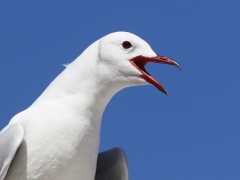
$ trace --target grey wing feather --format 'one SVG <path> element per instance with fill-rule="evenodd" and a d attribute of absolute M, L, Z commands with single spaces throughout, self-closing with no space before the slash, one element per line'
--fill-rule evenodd
<path fill-rule="evenodd" d="M 4 179 L 6 175 L 13 158 L 14 158 L 15 154 L 23 139 L 24 133 L 23 127 L 19 124 L 13 124 L 4 128 L 0 133 L 0 180 L 4 180 Z"/>
<path fill-rule="evenodd" d="M 120 148 L 115 148 L 108 150 L 98 154 L 97 167 L 96 171 L 95 180 L 128 180 L 129 178 L 128 168 L 127 159 L 125 152 Z"/>

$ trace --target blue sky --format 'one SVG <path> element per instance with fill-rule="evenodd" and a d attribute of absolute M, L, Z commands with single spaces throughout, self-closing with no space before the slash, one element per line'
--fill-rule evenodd
<path fill-rule="evenodd" d="M 0 130 L 7 124 L 12 116 L 30 106 L 34 101 L 48 85 L 64 68 L 61 64 L 73 61 L 88 45 L 107 34 L 116 31 L 129 31 L 141 37 L 148 42 L 156 53 L 171 57 L 178 61 L 182 67 L 182 72 L 171 66 L 155 64 L 149 64 L 146 69 L 162 83 L 169 93 L 168 97 L 152 86 L 141 86 L 124 89 L 115 96 L 108 105 L 103 117 L 100 151 L 118 146 L 125 150 L 128 157 L 131 180 L 159 179 L 170 180 L 176 179 L 213 180 L 240 179 L 240 108 L 239 97 L 240 87 L 240 24 L 239 1 L 205 1 L 176 0 L 150 1 L 75 1 L 44 1 L 0 1 L 0 59 L 1 63 L 0 80 Z"/>

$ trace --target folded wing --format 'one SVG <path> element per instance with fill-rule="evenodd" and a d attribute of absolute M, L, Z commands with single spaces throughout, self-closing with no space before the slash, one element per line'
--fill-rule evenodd
<path fill-rule="evenodd" d="M 15 155 L 15 154 L 23 140 L 24 132 L 23 127 L 19 124 L 15 124 L 6 126 L 0 133 L 0 180 L 4 180 L 10 165 Z"/>

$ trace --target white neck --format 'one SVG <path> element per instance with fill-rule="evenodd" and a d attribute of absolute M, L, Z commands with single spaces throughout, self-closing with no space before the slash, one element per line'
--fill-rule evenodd
<path fill-rule="evenodd" d="M 116 83 L 111 76 L 111 74 L 108 74 L 107 69 L 103 67 L 103 64 L 99 63 L 98 56 L 97 52 L 93 52 L 97 50 L 98 42 L 97 40 L 95 43 L 90 46 L 74 61 L 70 64 L 68 66 L 49 86 L 43 93 L 40 97 L 46 99 L 46 100 L 62 98 L 68 99 L 69 98 L 76 108 L 84 104 L 85 108 L 89 108 L 94 111 L 103 112 L 107 104 L 114 95 L 120 90 L 124 88 L 124 85 L 121 85 L 121 83 Z M 74 101 L 71 97 L 77 98 Z"/>
<path fill-rule="evenodd" d="M 124 88 L 123 84 L 115 83 L 114 79 L 111 75 L 105 76 L 110 72 L 106 72 L 103 63 L 99 63 L 96 50 L 98 45 L 98 40 L 86 50 L 74 61 L 53 81 L 36 101 L 30 107 L 27 111 L 35 111 L 27 114 L 34 114 L 35 117 L 31 117 L 30 119 L 34 119 L 35 126 L 28 129 L 35 132 L 32 133 L 37 134 L 38 128 L 43 125 L 46 136 L 39 129 L 39 138 L 38 142 L 44 142 L 46 138 L 51 139 L 52 144 L 43 149 L 44 153 L 49 151 L 47 148 L 51 146 L 59 146 L 60 143 L 63 148 L 58 152 L 62 154 L 58 156 L 60 158 L 58 162 L 69 162 L 63 168 L 67 172 L 61 177 L 71 179 L 77 173 L 83 179 L 90 179 L 94 178 L 95 168 L 98 150 L 102 115 L 106 106 L 115 93 Z M 27 138 L 33 138 L 27 135 L 25 137 L 28 143 L 32 143 Z M 55 166 L 54 162 L 53 162 L 47 166 Z M 78 168 L 84 164 L 86 168 L 82 167 Z M 53 124 L 51 126 L 43 124 Z M 60 137 L 57 139 L 54 137 Z M 68 158 L 72 156 L 74 158 Z M 63 142 L 66 144 L 61 144 Z"/>

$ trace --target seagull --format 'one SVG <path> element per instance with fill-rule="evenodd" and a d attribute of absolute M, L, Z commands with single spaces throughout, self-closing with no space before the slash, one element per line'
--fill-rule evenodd
<path fill-rule="evenodd" d="M 152 76 L 145 69 L 146 64 L 150 62 L 173 65 L 181 69 L 179 64 L 171 58 L 165 57 L 157 54 L 153 51 L 148 43 L 139 37 L 129 32 L 117 32 L 106 35 L 92 44 L 79 56 L 74 61 L 67 65 L 63 72 L 58 75 L 30 107 L 14 116 L 9 123 L 0 133 L 0 180 L 91 180 L 128 180 L 128 171 L 125 152 L 120 148 L 115 148 L 98 154 L 100 139 L 100 132 L 103 113 L 107 104 L 116 93 L 124 88 L 132 86 L 152 84 L 163 93 L 167 94 L 165 88 Z"/>

